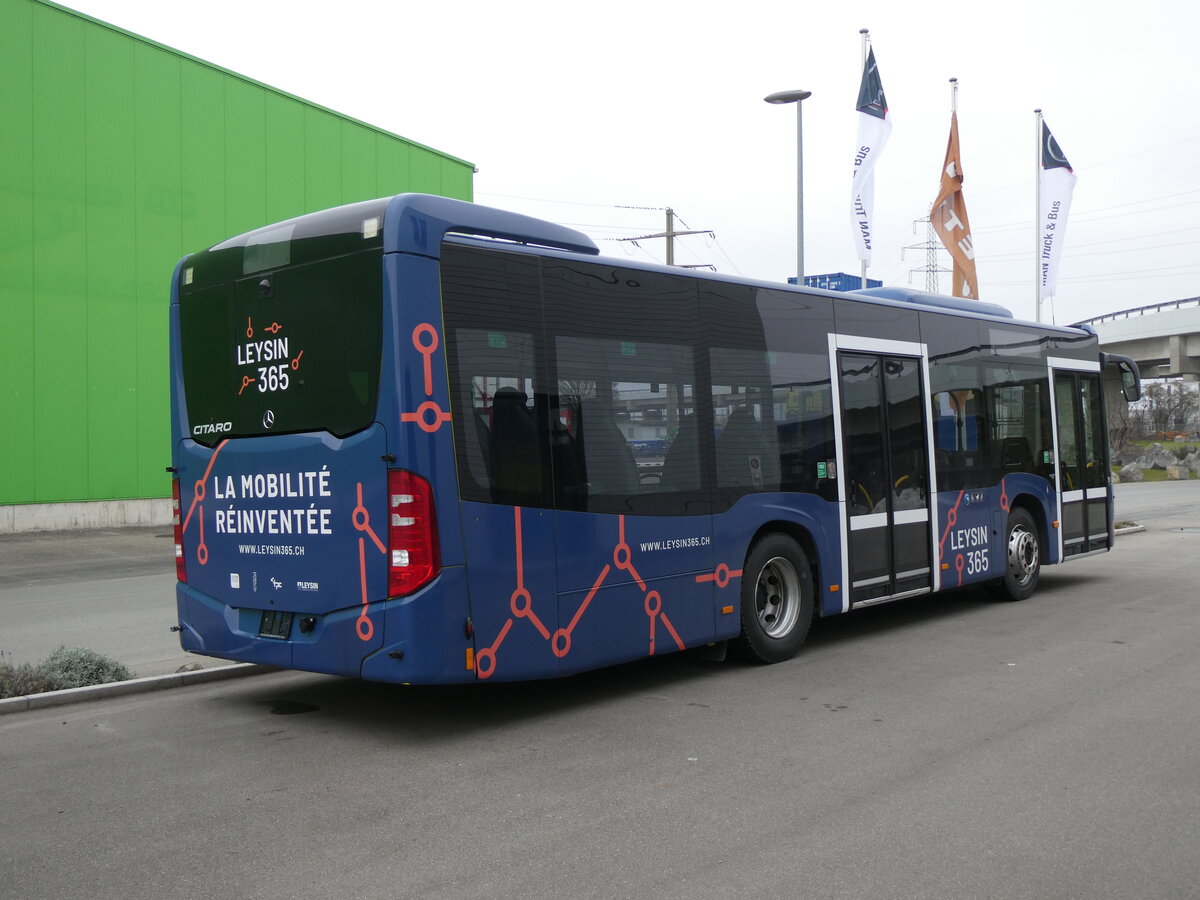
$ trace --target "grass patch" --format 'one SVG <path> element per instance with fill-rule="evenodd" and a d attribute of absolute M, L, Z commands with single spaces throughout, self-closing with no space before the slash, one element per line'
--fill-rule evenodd
<path fill-rule="evenodd" d="M 1191 440 L 1185 441 L 1163 441 L 1139 440 L 1130 442 L 1132 445 L 1146 449 L 1150 448 L 1153 444 L 1158 443 L 1165 449 L 1170 450 L 1178 448 L 1182 448 L 1189 452 L 1200 449 L 1200 441 Z"/>
<path fill-rule="evenodd" d="M 1169 481 L 1166 470 L 1150 468 L 1152 469 L 1142 469 L 1143 482 L 1164 482 Z M 1197 478 L 1196 473 L 1188 471 L 1183 480 L 1187 480 Z M 1113 466 L 1114 473 L 1119 473 L 1122 467 L 1120 466 Z"/>

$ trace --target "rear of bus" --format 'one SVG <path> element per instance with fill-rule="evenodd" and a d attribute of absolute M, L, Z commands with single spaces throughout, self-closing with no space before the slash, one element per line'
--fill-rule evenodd
<path fill-rule="evenodd" d="M 442 346 L 437 254 L 447 230 L 504 236 L 529 221 L 442 198 L 403 195 L 320 212 L 239 236 L 181 260 L 174 277 L 171 302 L 172 458 L 179 627 L 183 649 L 218 657 L 385 681 L 437 682 L 473 680 L 471 629 L 458 518 L 456 477 Z"/>

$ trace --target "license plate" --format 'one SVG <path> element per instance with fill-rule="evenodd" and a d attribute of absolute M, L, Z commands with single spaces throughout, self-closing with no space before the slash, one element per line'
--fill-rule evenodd
<path fill-rule="evenodd" d="M 264 610 L 261 617 L 259 637 L 286 640 L 289 636 L 294 613 L 268 610 Z"/>

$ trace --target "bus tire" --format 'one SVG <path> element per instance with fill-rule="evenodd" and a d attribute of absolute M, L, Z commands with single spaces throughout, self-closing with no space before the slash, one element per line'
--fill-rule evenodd
<path fill-rule="evenodd" d="M 1024 600 L 1034 593 L 1040 576 L 1041 556 L 1039 533 L 1032 516 L 1025 509 L 1015 508 L 1010 512 L 1007 522 L 1004 546 L 1005 556 L 1005 575 L 993 584 L 993 592 L 997 599 L 1012 601 Z"/>
<path fill-rule="evenodd" d="M 799 650 L 807 636 L 815 611 L 815 593 L 812 569 L 802 548 L 787 535 L 772 533 L 762 537 L 751 546 L 744 566 L 741 582 L 741 634 L 739 643 L 748 657 L 762 663 L 776 663 L 792 658 Z"/>

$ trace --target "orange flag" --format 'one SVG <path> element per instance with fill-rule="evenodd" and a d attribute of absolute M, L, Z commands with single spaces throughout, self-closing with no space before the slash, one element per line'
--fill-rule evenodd
<path fill-rule="evenodd" d="M 953 258 L 953 296 L 979 300 L 972 236 L 962 191 L 963 174 L 960 159 L 958 128 L 956 113 L 952 113 L 950 134 L 947 151 L 941 177 L 940 189 L 931 211 L 931 221 L 934 229 Z"/>

